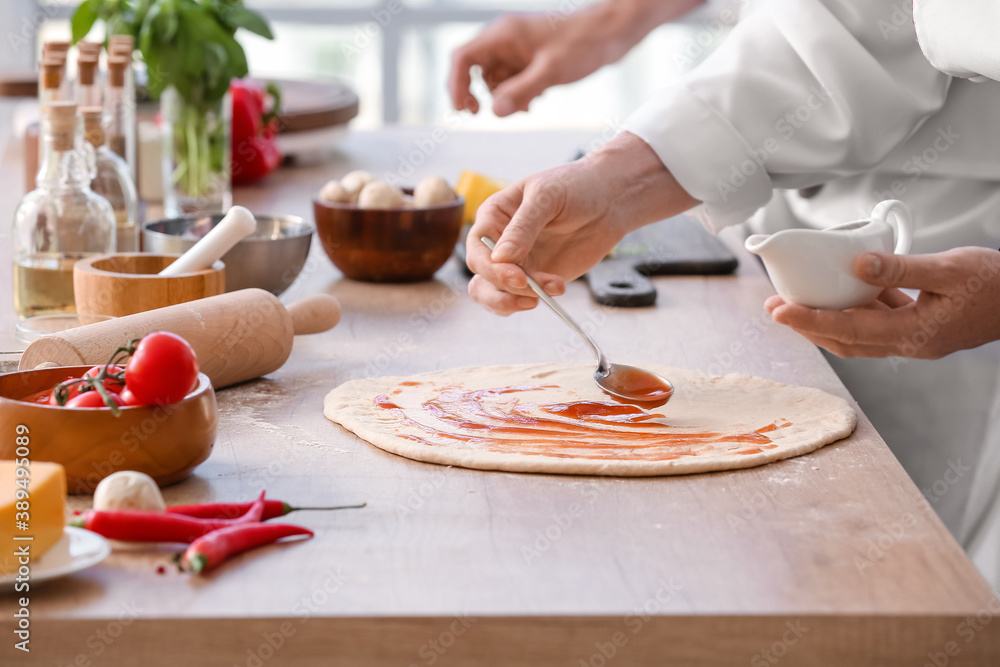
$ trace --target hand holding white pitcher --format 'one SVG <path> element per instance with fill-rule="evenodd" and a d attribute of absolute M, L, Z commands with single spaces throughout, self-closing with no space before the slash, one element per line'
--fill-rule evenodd
<path fill-rule="evenodd" d="M 856 260 L 854 267 L 858 275 L 881 291 L 877 300 L 863 306 L 846 310 L 820 310 L 786 302 L 779 296 L 771 296 L 764 305 L 776 322 L 788 326 L 814 343 L 841 357 L 881 357 L 894 356 L 934 360 L 959 350 L 972 348 L 1000 338 L 1000 251 L 981 247 L 963 247 L 940 253 L 908 256 L 868 252 Z M 900 290 L 905 288 L 921 290 L 915 300 Z"/>
<path fill-rule="evenodd" d="M 814 308 L 838 310 L 857 306 L 876 300 L 882 288 L 864 282 L 854 272 L 854 261 L 865 252 L 881 252 L 908 253 L 912 239 L 912 222 L 908 208 L 899 200 L 887 200 L 876 205 L 869 218 L 840 224 L 823 230 L 805 229 L 786 229 L 770 235 L 757 234 L 750 236 L 745 243 L 747 250 L 761 257 L 778 294 L 787 302 Z"/>

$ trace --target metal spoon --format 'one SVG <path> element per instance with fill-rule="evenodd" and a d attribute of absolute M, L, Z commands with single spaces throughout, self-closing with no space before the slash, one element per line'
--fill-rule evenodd
<path fill-rule="evenodd" d="M 565 312 L 553 298 L 547 294 L 533 278 L 525 272 L 527 283 L 540 299 L 561 317 L 590 347 L 596 356 L 598 365 L 593 377 L 600 388 L 619 402 L 629 403 L 647 407 L 657 407 L 665 404 L 672 396 L 674 389 L 671 383 L 661 376 L 637 367 L 623 364 L 614 364 L 608 361 L 596 343 L 578 324 L 569 314 Z M 485 236 L 480 239 L 491 251 L 495 249 L 495 243 Z"/>

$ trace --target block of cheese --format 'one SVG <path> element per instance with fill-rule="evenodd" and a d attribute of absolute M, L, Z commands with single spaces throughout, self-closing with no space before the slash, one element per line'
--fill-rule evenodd
<path fill-rule="evenodd" d="M 56 463 L 33 461 L 29 467 L 30 476 L 27 486 L 28 495 L 27 530 L 19 530 L 17 522 L 25 516 L 18 517 L 16 490 L 22 488 L 15 473 L 15 460 L 0 460 L 0 575 L 8 575 L 17 571 L 19 564 L 15 550 L 24 545 L 29 545 L 30 562 L 34 563 L 61 538 L 64 529 L 67 486 L 65 472 L 62 466 Z M 14 540 L 14 536 L 33 536 L 31 541 Z"/>

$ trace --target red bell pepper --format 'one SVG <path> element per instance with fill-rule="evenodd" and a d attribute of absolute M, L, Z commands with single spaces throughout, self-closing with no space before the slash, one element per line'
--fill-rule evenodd
<path fill-rule="evenodd" d="M 279 166 L 283 157 L 276 144 L 275 137 L 278 131 L 278 118 L 281 97 L 279 88 L 273 82 L 265 86 L 253 81 L 239 79 L 231 82 L 232 111 L 231 142 L 232 146 L 231 175 L 233 184 L 242 184 L 254 182 L 266 176 Z M 266 99 L 268 95 L 272 98 L 271 109 L 265 112 Z"/>

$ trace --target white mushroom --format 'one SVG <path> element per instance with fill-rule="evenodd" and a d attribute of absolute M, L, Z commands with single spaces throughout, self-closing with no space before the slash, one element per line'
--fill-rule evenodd
<path fill-rule="evenodd" d="M 358 207 L 366 209 L 382 209 L 401 208 L 404 204 L 403 194 L 401 190 L 387 183 L 380 181 L 374 181 L 364 186 L 361 191 L 358 200 Z"/>
<path fill-rule="evenodd" d="M 414 191 L 414 202 L 417 207 L 429 207 L 445 204 L 455 200 L 456 196 L 453 190 L 443 178 L 435 176 L 430 176 L 423 179 L 417 186 Z"/>
<path fill-rule="evenodd" d="M 120 471 L 112 474 L 102 480 L 95 489 L 93 508 L 97 510 L 126 510 L 165 511 L 166 505 L 159 488 L 155 481 L 147 474 L 135 471 Z"/>
<path fill-rule="evenodd" d="M 320 199 L 327 202 L 344 203 L 353 203 L 354 199 L 348 191 L 337 180 L 331 180 L 324 185 L 319 194 Z"/>
<path fill-rule="evenodd" d="M 375 180 L 374 176 L 370 172 L 362 170 L 355 170 L 345 175 L 340 181 L 340 185 L 356 200 L 361 190 L 367 185 Z"/>

